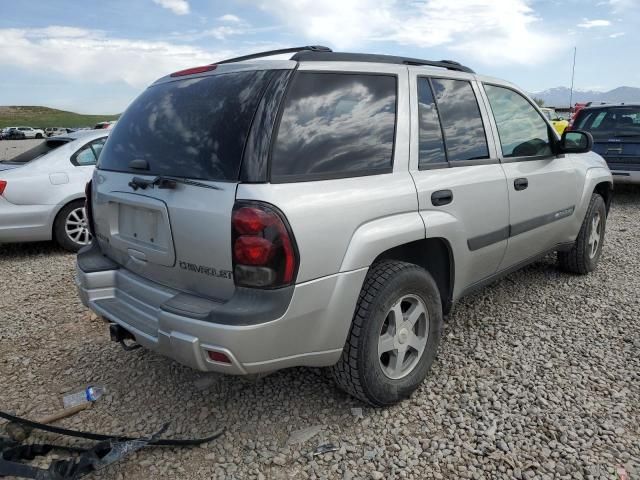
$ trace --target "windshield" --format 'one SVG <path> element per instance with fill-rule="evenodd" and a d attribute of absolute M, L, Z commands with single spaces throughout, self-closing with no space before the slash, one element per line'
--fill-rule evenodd
<path fill-rule="evenodd" d="M 613 107 L 582 110 L 576 124 L 577 129 L 589 131 L 595 138 L 600 137 L 615 137 L 640 136 L 640 106 L 621 106 L 619 107 Z"/>
<path fill-rule="evenodd" d="M 31 149 L 16 156 L 8 160 L 4 161 L 4 163 L 20 163 L 20 164 L 29 162 L 45 155 L 68 142 L 72 139 L 52 139 L 41 143 Z"/>
<path fill-rule="evenodd" d="M 234 181 L 238 179 L 243 151 L 252 120 L 263 91 L 272 75 L 271 71 L 244 71 L 168 82 L 151 86 L 135 100 L 118 121 L 100 156 L 98 168 L 102 170 L 160 175 L 207 180 Z M 146 170 L 134 169 L 129 166 L 134 159 L 149 166 Z"/>

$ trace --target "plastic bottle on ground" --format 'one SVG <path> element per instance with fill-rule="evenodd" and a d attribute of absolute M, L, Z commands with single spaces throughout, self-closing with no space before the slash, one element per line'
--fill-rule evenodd
<path fill-rule="evenodd" d="M 63 398 L 63 402 L 64 408 L 68 408 L 76 406 L 81 404 L 90 402 L 94 402 L 100 398 L 107 390 L 103 387 L 97 386 L 89 386 L 84 390 L 66 395 Z"/>

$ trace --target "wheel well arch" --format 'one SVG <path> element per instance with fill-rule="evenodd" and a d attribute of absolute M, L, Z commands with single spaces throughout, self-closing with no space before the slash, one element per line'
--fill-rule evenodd
<path fill-rule="evenodd" d="M 609 213 L 610 207 L 612 201 L 613 195 L 613 185 L 609 182 L 601 182 L 596 185 L 594 189 L 594 193 L 600 194 L 603 198 L 605 202 L 607 214 Z"/>
<path fill-rule="evenodd" d="M 452 306 L 452 299 L 455 276 L 453 251 L 448 241 L 443 238 L 426 238 L 399 245 L 382 252 L 374 261 L 374 263 L 384 260 L 390 260 L 403 261 L 421 266 L 431 274 L 439 290 L 444 314 L 448 313 Z"/>
<path fill-rule="evenodd" d="M 84 196 L 79 196 L 68 199 L 63 203 L 59 204 L 54 212 L 53 216 L 51 218 L 50 226 L 52 238 L 55 239 L 55 231 L 56 223 L 60 214 L 65 207 L 72 203 L 80 201 L 84 202 L 85 200 Z"/>

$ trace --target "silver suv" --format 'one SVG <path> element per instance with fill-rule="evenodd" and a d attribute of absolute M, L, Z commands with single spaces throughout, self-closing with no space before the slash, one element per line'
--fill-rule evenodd
<path fill-rule="evenodd" d="M 612 177 L 603 158 L 591 152 L 591 135 L 576 130 L 559 137 L 534 103 L 517 86 L 480 75 L 457 63 L 379 55 L 336 53 L 324 47 L 304 47 L 275 52 L 296 52 L 290 60 L 260 60 L 268 52 L 177 72 L 156 81 L 123 114 L 106 143 L 87 193 L 87 213 L 96 241 L 77 256 L 77 285 L 84 304 L 111 323 L 112 338 L 124 343 L 128 339 L 199 370 L 248 375 L 296 366 L 330 367 L 340 387 L 371 405 L 388 405 L 407 397 L 425 377 L 435 357 L 445 316 L 460 297 L 555 250 L 562 269 L 585 275 L 595 268 L 601 253 L 612 190 Z"/>

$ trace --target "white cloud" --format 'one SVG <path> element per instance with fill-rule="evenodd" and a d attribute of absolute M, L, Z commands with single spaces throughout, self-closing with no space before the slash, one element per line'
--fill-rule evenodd
<path fill-rule="evenodd" d="M 619 32 L 609 35 L 610 38 L 618 38 L 625 35 L 625 32 Z"/>
<path fill-rule="evenodd" d="M 241 19 L 237 16 L 232 14 L 226 14 L 219 17 L 218 16 L 218 20 L 222 22 L 235 23 L 240 23 Z"/>
<path fill-rule="evenodd" d="M 320 2 L 313 0 L 249 0 L 265 11 L 277 17 L 290 28 L 316 43 L 328 42 L 338 48 L 343 49 L 370 45 L 372 41 L 392 41 L 400 44 L 426 48 L 444 46 L 454 51 L 463 51 L 483 62 L 492 64 L 509 62 L 536 63 L 548 58 L 560 48 L 556 39 L 542 30 L 542 24 L 529 5 L 529 0 L 416 0 L 406 3 L 400 0 L 327 0 Z"/>
<path fill-rule="evenodd" d="M 190 8 L 189 4 L 187 0 L 152 0 L 157 4 L 167 9 L 171 10 L 174 14 L 179 15 L 185 15 L 190 12 Z"/>
<path fill-rule="evenodd" d="M 581 28 L 585 28 L 588 29 L 596 27 L 606 27 L 611 25 L 611 22 L 608 20 L 600 19 L 596 19 L 592 20 L 584 19 L 583 22 L 578 24 L 577 26 Z"/>
<path fill-rule="evenodd" d="M 138 88 L 143 88 L 158 78 L 174 71 L 189 67 L 212 63 L 216 59 L 231 57 L 244 52 L 217 49 L 215 55 L 197 47 L 166 42 L 135 40 L 110 37 L 100 31 L 56 26 L 38 29 L 0 29 L 0 45 L 12 45 L 11 49 L 6 49 L 0 57 L 0 65 L 30 69 L 46 75 L 48 71 L 76 79 L 85 78 L 87 82 L 97 84 L 117 81 L 121 81 Z"/>
<path fill-rule="evenodd" d="M 640 8 L 640 0 L 608 0 L 608 4 L 611 6 L 614 13 L 620 13 Z"/>

